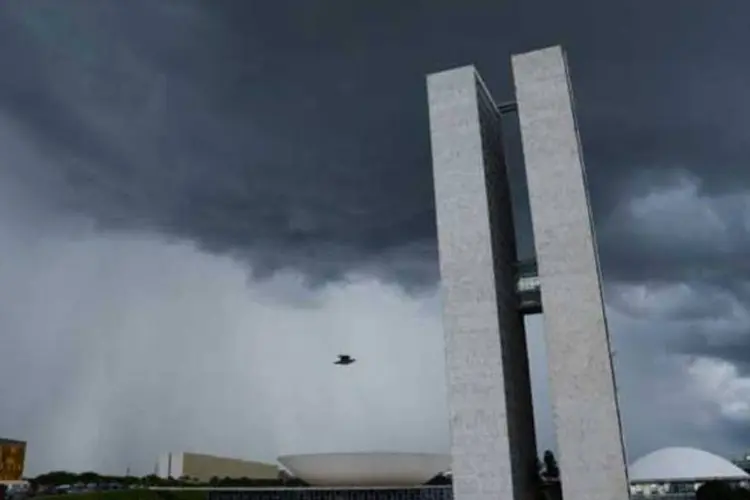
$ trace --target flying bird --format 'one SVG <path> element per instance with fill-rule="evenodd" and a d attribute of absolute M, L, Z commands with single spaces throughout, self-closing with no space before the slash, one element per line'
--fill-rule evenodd
<path fill-rule="evenodd" d="M 334 362 L 334 364 L 339 365 L 349 365 L 355 362 L 357 360 L 348 355 L 346 355 L 342 354 L 338 356 L 338 360 Z"/>

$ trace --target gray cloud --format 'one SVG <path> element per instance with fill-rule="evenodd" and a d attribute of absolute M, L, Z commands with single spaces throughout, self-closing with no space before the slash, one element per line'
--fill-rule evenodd
<path fill-rule="evenodd" d="M 750 191 L 740 191 L 711 196 L 700 192 L 700 179 L 677 170 L 661 188 L 643 188 L 628 198 L 623 198 L 602 225 L 600 236 L 607 270 L 618 280 L 690 280 L 727 282 L 746 279 L 747 264 L 744 256 L 750 247 Z"/>
<path fill-rule="evenodd" d="M 8 112 L 54 152 L 57 171 L 33 172 L 50 186 L 43 194 L 61 206 L 91 215 L 106 227 L 140 228 L 147 224 L 177 236 L 192 238 L 210 250 L 253 254 L 256 272 L 273 271 L 282 267 L 296 267 L 324 279 L 336 278 L 348 268 L 377 261 L 383 255 L 434 237 L 431 195 L 426 133 L 414 134 L 424 148 L 401 159 L 408 136 L 393 136 L 388 147 L 363 144 L 354 147 L 339 131 L 321 126 L 347 104 L 337 89 L 299 104 L 298 86 L 251 83 L 259 77 L 277 80 L 272 70 L 253 76 L 233 67 L 229 60 L 212 69 L 211 63 L 231 48 L 232 39 L 207 23 L 171 32 L 158 44 L 143 46 L 143 30 L 123 30 L 116 12 L 20 8 L 19 23 L 26 28 L 13 45 L 25 42 L 32 70 L 14 75 L 14 86 L 33 96 L 55 101 L 18 101 L 12 92 L 5 92 Z M 348 137 L 381 134 L 391 115 L 357 122 Z M 244 92 L 231 102 L 205 75 L 212 70 Z M 167 2 L 154 13 L 150 7 L 142 16 L 160 15 L 174 23 L 182 21 L 172 13 L 172 3 Z M 294 119 L 278 120 L 279 99 L 296 112 Z M 72 30 L 90 37 L 82 42 L 68 34 Z M 319 84 L 309 90 L 318 93 L 327 90 Z M 331 92 L 340 103 L 330 108 Z M 179 54 L 189 54 L 190 65 L 180 59 Z M 67 30 L 52 28 L 62 24 L 73 25 Z M 400 165 L 414 159 L 406 171 Z M 434 267 L 426 279 L 435 280 Z M 93 50 L 92 41 L 103 41 Z M 203 86 L 212 85 L 210 95 Z"/>
<path fill-rule="evenodd" d="M 475 62 L 499 99 L 509 98 L 508 53 L 563 42 L 570 53 L 608 294 L 630 457 L 666 444 L 690 444 L 730 454 L 748 439 L 747 384 L 749 177 L 744 172 L 746 99 L 744 2 L 732 8 L 685 0 L 678 12 L 663 4 L 611 6 L 585 0 L 563 7 L 536 0 L 521 3 L 385 2 L 366 7 L 334 0 L 260 7 L 239 1 L 203 3 L 130 1 L 126 9 L 115 1 L 68 0 L 65 5 L 11 0 L 0 5 L 0 61 L 8 69 L 0 85 L 0 327 L 6 359 L 0 367 L 0 397 L 16 402 L 13 412 L 0 415 L 1 431 L 31 440 L 29 471 L 58 467 L 148 471 L 156 454 L 168 448 L 191 448 L 267 459 L 280 452 L 382 447 L 445 450 L 446 434 L 439 308 L 424 73 Z M 546 393 L 541 322 L 536 317 L 529 323 L 541 445 L 554 446 Z M 523 189 L 517 131 L 509 124 L 509 152 L 514 186 Z M 328 361 L 343 348 L 362 358 L 345 379 Z M 522 190 L 515 200 L 520 238 L 529 253 L 528 215 Z"/>
<path fill-rule="evenodd" d="M 364 276 L 350 276 L 349 282 L 310 290 L 301 275 L 283 272 L 260 284 L 245 280 L 244 265 L 230 258 L 207 255 L 188 243 L 165 242 L 148 235 L 128 234 L 100 236 L 80 225 L 62 232 L 35 236 L 6 228 L 2 233 L 2 251 L 15 265 L 0 268 L 3 290 L 0 312 L 3 331 L 13 332 L 4 345 L 15 355 L 2 365 L 2 395 L 15 409 L 3 417 L 4 432 L 30 438 L 29 473 L 55 468 L 148 471 L 156 454 L 166 449 L 194 449 L 270 460 L 276 453 L 374 449 L 446 451 L 447 431 L 439 302 L 434 292 L 415 297 Z M 690 376 L 685 365 L 665 350 L 659 326 L 614 314 L 611 321 L 617 336 L 618 367 L 631 454 L 640 455 L 658 444 L 686 443 L 734 451 L 731 441 L 721 444 L 721 406 L 732 407 L 732 389 L 718 402 Z M 532 319 L 529 328 L 540 446 L 555 447 L 548 406 L 540 317 Z M 361 360 L 347 373 L 330 363 L 341 351 L 352 353 Z"/>
<path fill-rule="evenodd" d="M 367 449 L 444 451 L 447 435 L 440 316 L 434 293 L 415 300 L 396 288 L 363 276 L 311 292 L 298 274 L 279 274 L 264 283 L 247 284 L 244 265 L 231 259 L 204 254 L 188 243 L 166 242 L 146 235 L 128 234 L 102 237 L 88 231 L 25 240 L 17 234 L 2 230 L 2 251 L 14 264 L 0 268 L 3 291 L 0 295 L 0 328 L 11 333 L 3 348 L 14 355 L 3 362 L 0 392 L 15 410 L 3 416 L 3 433 L 30 439 L 28 471 L 32 473 L 51 468 L 96 469 L 121 473 L 128 464 L 141 473 L 147 473 L 157 454 L 168 449 L 192 449 L 272 460 L 277 453 Z M 350 352 L 360 359 L 350 370 L 331 364 L 339 352 Z"/>
<path fill-rule="evenodd" d="M 744 404 L 748 380 L 745 376 L 733 371 L 732 366 L 702 352 L 691 355 L 681 354 L 670 347 L 669 341 L 682 335 L 681 324 L 626 315 L 614 307 L 609 310 L 610 326 L 614 332 L 615 364 L 618 376 L 618 385 L 625 434 L 630 460 L 664 446 L 692 446 L 731 456 L 742 453 L 750 430 L 746 411 L 737 415 L 732 409 Z"/>

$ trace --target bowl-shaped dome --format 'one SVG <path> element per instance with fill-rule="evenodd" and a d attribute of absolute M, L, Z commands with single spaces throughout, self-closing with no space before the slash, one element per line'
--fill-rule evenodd
<path fill-rule="evenodd" d="M 278 457 L 278 461 L 295 476 L 313 486 L 416 486 L 426 483 L 436 475 L 450 468 L 451 455 L 411 453 L 366 452 L 368 453 L 336 453 L 287 455 Z"/>

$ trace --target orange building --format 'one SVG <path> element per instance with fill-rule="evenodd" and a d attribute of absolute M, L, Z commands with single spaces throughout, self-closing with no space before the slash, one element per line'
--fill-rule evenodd
<path fill-rule="evenodd" d="M 26 442 L 22 441 L 0 438 L 0 481 L 18 481 L 22 479 L 24 466 L 26 446 Z"/>

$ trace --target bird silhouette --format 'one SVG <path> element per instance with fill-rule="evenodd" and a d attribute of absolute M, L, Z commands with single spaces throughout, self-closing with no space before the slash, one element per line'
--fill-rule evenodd
<path fill-rule="evenodd" d="M 338 360 L 334 362 L 334 364 L 339 365 L 349 365 L 355 362 L 356 360 L 349 355 L 341 354 L 338 356 Z"/>

